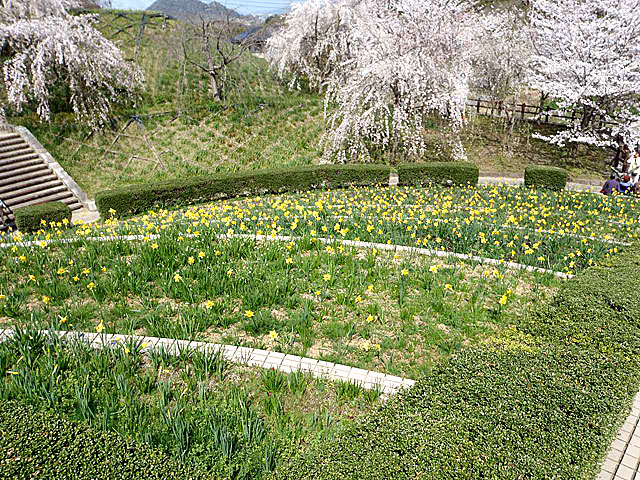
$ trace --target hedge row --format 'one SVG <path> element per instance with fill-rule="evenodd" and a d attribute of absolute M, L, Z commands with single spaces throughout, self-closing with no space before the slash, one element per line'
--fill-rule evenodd
<path fill-rule="evenodd" d="M 65 219 L 70 221 L 72 216 L 72 212 L 69 206 L 61 202 L 49 202 L 20 208 L 16 209 L 14 213 L 17 228 L 21 231 L 26 232 L 36 231 L 43 228 L 42 219 L 48 224 L 61 222 Z"/>
<path fill-rule="evenodd" d="M 100 432 L 64 419 L 50 412 L 38 411 L 31 407 L 14 401 L 0 404 L 0 479 L 36 478 L 61 480 L 66 479 L 89 480 L 122 478 L 151 480 L 209 478 L 200 472 L 192 471 L 162 453 L 143 444 L 128 442 L 116 433 Z"/>
<path fill-rule="evenodd" d="M 277 472 L 280 479 L 427 479 L 541 479 L 546 478 L 593 479 L 618 427 L 626 416 L 640 382 L 640 296 L 632 294 L 640 289 L 640 246 L 636 245 L 603 265 L 586 271 L 564 284 L 554 300 L 519 322 L 497 349 L 485 345 L 467 349 L 435 369 L 431 375 L 418 381 L 415 387 L 391 400 L 367 418 L 343 430 L 328 444 L 316 443 Z"/>
<path fill-rule="evenodd" d="M 112 214 L 120 217 L 143 212 L 155 207 L 180 206 L 245 195 L 253 195 L 313 190 L 317 188 L 341 188 L 354 185 L 367 186 L 388 183 L 390 171 L 389 167 L 381 165 L 325 165 L 238 173 L 216 176 L 206 176 L 148 184 L 135 185 L 102 192 L 96 194 L 96 204 L 102 218 L 109 218 Z M 434 163 L 399 167 L 400 181 L 408 184 L 412 183 L 417 179 L 421 182 L 450 180 L 455 183 L 469 183 L 477 184 L 478 170 L 475 165 L 466 163 Z M 404 182 L 403 177 L 411 180 Z"/>
<path fill-rule="evenodd" d="M 400 185 L 418 185 L 430 183 L 446 183 L 450 182 L 454 184 L 463 185 L 470 184 L 477 185 L 479 176 L 479 169 L 477 165 L 467 162 L 432 162 L 434 163 L 412 164 L 405 164 L 397 167 Z"/>
<path fill-rule="evenodd" d="M 568 174 L 567 170 L 555 167 L 532 165 L 534 166 L 528 166 L 525 170 L 524 182 L 527 187 L 541 188 L 545 188 L 557 191 L 563 190 L 567 184 Z"/>

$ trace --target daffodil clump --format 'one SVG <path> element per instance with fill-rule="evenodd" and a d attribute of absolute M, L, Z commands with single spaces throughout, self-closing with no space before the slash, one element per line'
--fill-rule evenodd
<path fill-rule="evenodd" d="M 281 351 L 416 378 L 436 360 L 455 351 L 468 342 L 489 335 L 506 324 L 510 316 L 528 308 L 532 298 L 543 300 L 562 281 L 552 276 L 516 271 L 500 266 L 477 265 L 426 256 L 341 246 L 329 247 L 308 237 L 290 242 L 267 242 L 250 239 L 218 239 L 208 229 L 195 236 L 174 229 L 165 231 L 156 240 L 95 242 L 86 239 L 74 244 L 56 244 L 8 249 L 0 262 L 0 278 L 5 281 L 0 300 L 0 321 L 8 326 L 36 323 L 44 328 L 92 331 L 100 333 L 133 333 L 168 338 L 195 339 Z"/>
<path fill-rule="evenodd" d="M 160 347 L 151 350 L 146 343 L 117 337 L 104 348 L 94 349 L 82 343 L 65 343 L 53 336 L 49 337 L 29 329 L 20 329 L 14 338 L 0 344 L 0 400 L 4 405 L 29 404 L 37 411 L 45 410 L 77 423 L 92 427 L 94 432 L 117 432 L 130 443 L 141 442 L 151 449 L 159 450 L 190 471 L 186 478 L 227 478 L 228 473 L 242 469 L 251 479 L 267 478 L 290 452 L 281 446 L 294 445 L 300 448 L 314 438 L 333 435 L 340 424 L 365 415 L 379 400 L 380 390 L 365 390 L 360 387 L 313 377 L 301 372 L 285 373 L 230 363 L 218 352 L 192 351 L 184 347 L 175 355 Z M 92 442 L 91 448 L 102 448 L 102 443 Z"/>
<path fill-rule="evenodd" d="M 544 301 L 560 282 L 550 274 L 524 272 L 512 267 L 514 263 L 574 274 L 625 248 L 638 234 L 635 199 L 566 192 L 553 193 L 511 187 L 467 188 L 358 188 L 224 201 L 175 211 L 159 210 L 130 220 L 109 219 L 98 225 L 77 225 L 72 233 L 60 229 L 39 232 L 35 237 L 5 235 L 5 240 L 36 242 L 7 248 L 0 262 L 0 322 L 24 323 L 33 319 L 50 328 L 84 329 L 178 338 L 196 338 L 283 351 L 413 377 L 439 359 L 477 339 L 497 334 L 513 314 L 521 314 L 535 301 Z M 387 249 L 382 246 L 408 246 L 448 253 L 465 253 L 497 261 L 493 265 Z M 361 248 L 339 243 L 342 239 L 374 243 Z M 275 241 L 255 240 L 237 235 L 263 235 Z M 104 241 L 99 238 L 127 235 L 135 237 Z"/>

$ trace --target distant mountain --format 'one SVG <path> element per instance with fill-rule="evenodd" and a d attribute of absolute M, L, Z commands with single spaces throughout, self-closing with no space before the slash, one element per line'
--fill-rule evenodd
<path fill-rule="evenodd" d="M 206 16 L 240 18 L 243 16 L 232 10 L 227 8 L 215 1 L 209 4 L 196 0 L 157 0 L 146 10 L 158 11 L 176 18 L 182 18 L 201 15 Z"/>

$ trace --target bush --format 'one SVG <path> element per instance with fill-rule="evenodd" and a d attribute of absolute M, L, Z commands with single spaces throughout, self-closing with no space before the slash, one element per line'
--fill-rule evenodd
<path fill-rule="evenodd" d="M 400 185 L 418 185 L 430 183 L 437 183 L 442 184 L 450 182 L 459 185 L 467 185 L 465 184 L 478 185 L 479 169 L 477 165 L 467 162 L 432 162 L 434 163 L 414 164 L 404 164 L 397 167 Z"/>
<path fill-rule="evenodd" d="M 156 206 L 163 207 L 201 203 L 224 198 L 230 198 L 238 196 L 303 191 L 319 188 L 339 188 L 354 185 L 365 185 L 388 184 L 390 168 L 380 165 L 327 165 L 284 169 L 278 169 L 238 173 L 216 176 L 206 176 L 189 179 L 168 181 L 159 183 L 136 185 L 100 192 L 96 196 L 96 204 L 102 218 L 108 218 L 112 215 L 123 216 L 144 212 Z"/>
<path fill-rule="evenodd" d="M 72 211 L 67 205 L 61 202 L 46 203 L 23 207 L 15 210 L 14 213 L 17 229 L 21 231 L 28 232 L 36 231 L 42 228 L 47 228 L 42 224 L 42 220 L 46 221 L 48 225 L 52 223 L 56 223 L 61 222 L 65 219 L 70 221 L 72 216 Z"/>
<path fill-rule="evenodd" d="M 636 244 L 626 252 L 608 260 L 607 264 L 587 270 L 565 283 L 553 301 L 518 321 L 513 330 L 512 340 L 499 347 L 482 344 L 465 350 L 436 368 L 431 375 L 419 380 L 414 388 L 399 395 L 359 422 L 343 429 L 329 444 L 317 442 L 278 471 L 278 479 L 407 479 L 412 478 L 455 479 L 498 478 L 502 479 L 543 478 L 583 479 L 595 478 L 599 466 L 626 415 L 640 383 L 640 337 L 636 331 L 640 315 L 640 297 L 628 294 L 639 290 L 640 246 Z"/>
<path fill-rule="evenodd" d="M 50 412 L 37 411 L 32 407 L 13 401 L 0 404 L 0 479 L 34 478 L 45 479 L 112 479 L 116 478 L 177 479 L 209 478 L 178 463 L 161 452 L 146 445 L 129 442 L 116 433 L 100 432 L 64 419 Z"/>
<path fill-rule="evenodd" d="M 567 170 L 561 168 L 545 166 L 528 166 L 525 170 L 524 182 L 527 187 L 541 188 L 545 188 L 557 191 L 562 190 L 565 188 L 567 182 L 568 174 Z"/>

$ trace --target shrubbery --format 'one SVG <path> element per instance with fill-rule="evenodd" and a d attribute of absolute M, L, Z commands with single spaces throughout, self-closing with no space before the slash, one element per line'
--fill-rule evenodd
<path fill-rule="evenodd" d="M 80 424 L 74 423 L 50 412 L 38 411 L 32 407 L 14 401 L 0 404 L 0 479 L 16 479 L 21 478 L 94 480 L 101 479 L 171 479 L 182 480 L 209 477 L 190 470 L 161 452 L 145 445 L 127 441 L 117 433 L 101 432 Z"/>
<path fill-rule="evenodd" d="M 318 188 L 334 189 L 353 186 L 387 185 L 391 168 L 383 165 L 325 165 L 238 173 L 215 176 L 205 176 L 148 184 L 136 185 L 100 192 L 96 196 L 96 203 L 102 217 L 107 219 L 112 215 L 125 216 L 143 212 L 154 207 L 180 206 L 245 195 L 254 195 L 312 190 Z M 478 167 L 472 163 L 460 162 L 433 162 L 435 163 L 400 165 L 398 170 L 400 184 L 407 185 L 433 183 L 478 184 Z"/>
<path fill-rule="evenodd" d="M 479 169 L 477 165 L 467 162 L 431 162 L 433 163 L 413 164 L 404 164 L 397 167 L 400 185 L 416 185 L 434 183 L 445 184 L 449 182 L 459 185 L 464 185 L 468 183 L 473 185 L 477 185 L 479 176 Z"/>
<path fill-rule="evenodd" d="M 640 336 L 637 329 L 640 316 L 640 297 L 628 294 L 639 289 L 640 248 L 637 244 L 626 252 L 597 267 L 587 270 L 565 284 L 553 301 L 525 318 L 518 319 L 510 337 L 500 348 L 481 346 L 466 349 L 441 365 L 409 391 L 398 396 L 362 421 L 344 430 L 329 444 L 319 442 L 277 473 L 280 479 L 406 479 L 411 478 L 450 479 L 498 478 L 502 479 L 541 478 L 583 479 L 595 477 L 598 467 L 625 416 L 640 383 Z"/>
<path fill-rule="evenodd" d="M 165 207 L 201 203 L 218 199 L 247 195 L 253 195 L 311 190 L 317 188 L 338 188 L 353 185 L 365 185 L 388 184 L 390 167 L 379 165 L 327 165 L 229 174 L 217 176 L 205 176 L 182 180 L 176 180 L 150 184 L 135 185 L 97 193 L 96 204 L 102 218 L 109 218 L 114 211 L 116 216 L 124 216 L 143 212 L 156 206 Z"/>
<path fill-rule="evenodd" d="M 566 185 L 568 177 L 568 172 L 564 169 L 556 167 L 532 165 L 534 166 L 528 166 L 525 170 L 524 182 L 527 187 L 542 188 L 546 188 L 558 191 L 564 189 Z"/>
<path fill-rule="evenodd" d="M 72 216 L 72 212 L 69 206 L 61 202 L 49 202 L 20 208 L 16 209 L 14 213 L 17 228 L 21 231 L 28 232 L 36 231 L 44 227 L 41 220 L 45 220 L 48 224 L 61 222 L 65 219 L 70 221 Z"/>

